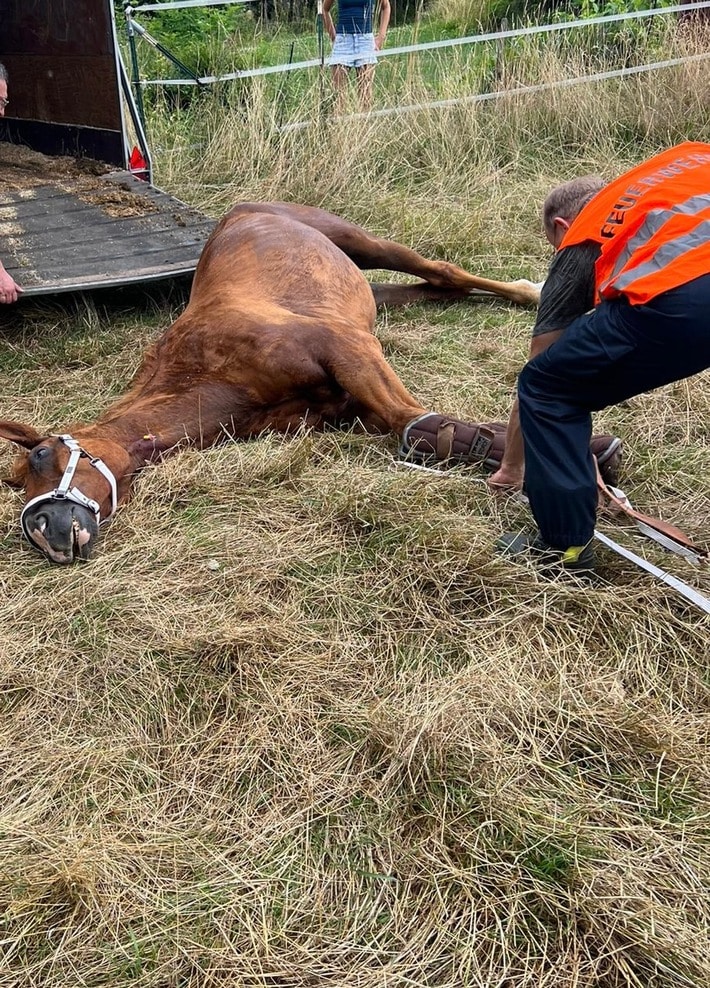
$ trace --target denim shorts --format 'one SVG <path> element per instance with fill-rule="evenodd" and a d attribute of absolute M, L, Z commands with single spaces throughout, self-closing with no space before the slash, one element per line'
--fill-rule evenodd
<path fill-rule="evenodd" d="M 333 44 L 333 49 L 327 63 L 332 66 L 337 65 L 353 68 L 376 64 L 377 58 L 373 33 L 361 34 L 348 34 L 338 33 Z"/>

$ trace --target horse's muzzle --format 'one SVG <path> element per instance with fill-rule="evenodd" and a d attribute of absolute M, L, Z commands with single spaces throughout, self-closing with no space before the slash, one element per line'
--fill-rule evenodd
<path fill-rule="evenodd" d="M 58 499 L 46 498 L 27 507 L 22 519 L 22 526 L 26 536 L 34 548 L 43 553 L 49 561 L 58 564 L 68 564 L 78 560 L 89 560 L 98 534 L 99 528 L 96 516 L 92 511 L 68 499 Z"/>

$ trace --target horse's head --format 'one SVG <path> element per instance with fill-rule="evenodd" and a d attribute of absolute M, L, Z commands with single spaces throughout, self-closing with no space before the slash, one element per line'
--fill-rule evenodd
<path fill-rule="evenodd" d="M 0 422 L 0 436 L 24 448 L 13 463 L 13 473 L 5 482 L 25 490 L 26 501 L 21 514 L 22 529 L 29 542 L 52 562 L 65 565 L 79 559 L 86 560 L 91 556 L 101 524 L 111 518 L 123 493 L 120 481 L 130 473 L 131 458 L 123 447 L 111 440 L 92 437 L 86 449 L 82 441 L 67 434 L 43 436 L 31 427 L 16 422 Z"/>

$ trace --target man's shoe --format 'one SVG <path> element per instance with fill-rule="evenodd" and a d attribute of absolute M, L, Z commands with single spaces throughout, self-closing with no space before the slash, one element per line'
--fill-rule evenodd
<path fill-rule="evenodd" d="M 572 575 L 590 582 L 595 582 L 597 574 L 595 556 L 591 542 L 583 546 L 570 547 L 565 550 L 555 549 L 545 542 L 538 533 L 519 533 L 506 533 L 496 541 L 496 551 L 502 555 L 519 559 L 520 561 L 529 560 L 541 574 L 549 578 Z"/>

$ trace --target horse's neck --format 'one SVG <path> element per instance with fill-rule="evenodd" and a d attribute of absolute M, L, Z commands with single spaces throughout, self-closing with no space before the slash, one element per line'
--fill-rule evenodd
<path fill-rule="evenodd" d="M 162 452 L 187 442 L 203 448 L 212 444 L 224 433 L 236 435 L 249 434 L 246 419 L 248 403 L 233 386 L 219 382 L 202 380 L 168 393 L 142 393 L 141 389 L 134 388 L 108 409 L 95 423 L 94 429 L 113 439 L 128 449 L 143 439 L 154 441 L 156 449 Z"/>

